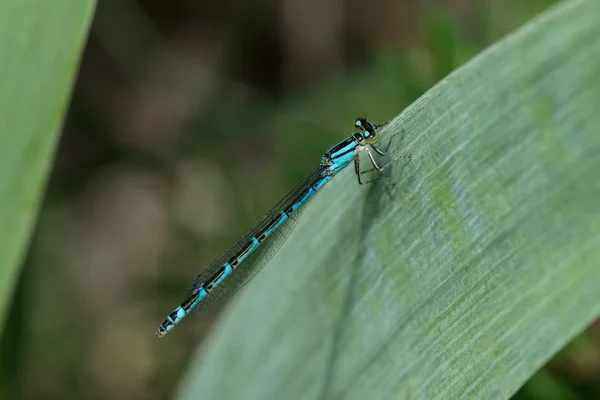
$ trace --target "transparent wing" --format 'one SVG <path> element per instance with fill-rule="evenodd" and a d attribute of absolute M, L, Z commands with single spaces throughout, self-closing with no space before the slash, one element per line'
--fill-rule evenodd
<path fill-rule="evenodd" d="M 304 205 L 290 214 L 288 218 L 241 262 L 232 273 L 216 286 L 205 299 L 198 304 L 197 309 L 204 309 L 208 306 L 223 300 L 229 297 L 243 286 L 263 268 L 283 244 L 295 226 L 304 208 Z M 214 275 L 227 262 L 238 254 L 243 249 L 247 247 L 251 240 L 265 230 L 272 220 L 297 201 L 299 196 L 307 190 L 322 177 L 323 168 L 319 165 L 297 185 L 262 219 L 236 241 L 233 245 L 218 256 L 199 274 L 195 278 L 189 291 L 190 295 Z"/>
<path fill-rule="evenodd" d="M 205 310 L 214 305 L 221 303 L 229 298 L 244 286 L 270 261 L 287 239 L 293 230 L 303 211 L 305 204 L 299 208 L 266 239 L 262 242 L 260 246 L 241 263 L 234 272 L 227 277 L 216 287 L 211 292 L 207 298 L 206 298 L 197 305 L 196 309 L 201 310 Z"/>

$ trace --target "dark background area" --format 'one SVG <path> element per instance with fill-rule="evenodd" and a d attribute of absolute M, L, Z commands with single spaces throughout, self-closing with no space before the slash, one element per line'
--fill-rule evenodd
<path fill-rule="evenodd" d="M 182 301 L 194 276 L 317 164 L 324 150 L 352 133 L 354 118 L 367 114 L 375 123 L 392 118 L 442 78 L 494 42 L 553 4 L 554 0 L 471 0 L 421 1 L 291 0 L 216 1 L 101 0 L 92 26 L 37 227 L 2 344 L 11 369 L 3 372 L 7 398 L 44 399 L 169 399 L 187 363 L 218 317 L 218 311 L 193 314 L 165 341 L 153 335 L 162 318 Z M 520 399 L 600 399 L 600 323 L 596 323 L 553 359 L 514 397 Z"/>

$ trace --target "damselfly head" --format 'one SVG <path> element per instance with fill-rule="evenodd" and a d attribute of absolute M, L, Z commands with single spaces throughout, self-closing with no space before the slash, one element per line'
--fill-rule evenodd
<path fill-rule="evenodd" d="M 370 143 L 374 143 L 377 138 L 377 130 L 376 126 L 367 120 L 365 117 L 355 119 L 355 128 L 359 129 L 365 139 Z"/>

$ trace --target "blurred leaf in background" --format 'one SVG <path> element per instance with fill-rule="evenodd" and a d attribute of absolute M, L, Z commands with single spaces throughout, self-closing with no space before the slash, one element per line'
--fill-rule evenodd
<path fill-rule="evenodd" d="M 0 117 L 2 124 L 0 139 L 0 223 L 0 334 L 2 338 L 0 394 L 16 393 L 19 377 L 14 363 L 19 359 L 19 335 L 14 334 L 19 326 L 5 325 L 7 309 L 12 303 L 17 311 L 23 309 L 14 300 L 15 288 L 24 251 L 27 247 L 30 233 L 34 224 L 63 117 L 77 71 L 80 55 L 91 19 L 94 3 L 90 1 L 79 1 L 43 2 L 28 0 L 5 0 L 0 3 Z"/>

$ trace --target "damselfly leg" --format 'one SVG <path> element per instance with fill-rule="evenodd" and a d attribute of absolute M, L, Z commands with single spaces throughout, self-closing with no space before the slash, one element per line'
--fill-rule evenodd
<path fill-rule="evenodd" d="M 375 178 L 364 181 L 361 178 L 361 174 L 364 173 L 360 171 L 360 160 L 357 153 L 354 159 L 355 172 L 358 180 L 358 182 L 361 186 L 363 184 L 367 184 L 375 181 L 381 178 L 381 174 Z"/>
<path fill-rule="evenodd" d="M 397 156 L 381 166 L 378 164 L 369 148 L 365 146 L 357 152 L 354 158 L 355 173 L 356 173 L 359 184 L 366 184 L 377 180 L 385 175 L 380 175 L 372 179 L 366 180 L 361 179 L 361 175 L 375 171 L 380 173 L 389 166 L 401 158 L 406 158 L 410 163 L 412 156 L 409 154 L 408 156 L 402 155 Z M 363 151 L 366 152 L 373 167 L 375 167 L 364 171 L 360 171 L 360 164 L 359 153 Z M 388 153 L 393 139 L 400 133 L 404 133 L 404 128 L 398 133 L 394 134 L 390 139 L 384 151 L 372 143 L 367 144 L 378 154 L 384 156 Z M 377 129 L 387 124 L 388 122 L 373 126 Z M 365 131 L 364 127 L 362 130 Z"/>
<path fill-rule="evenodd" d="M 354 161 L 355 171 L 359 184 L 365 184 L 373 182 L 383 177 L 390 179 L 384 175 L 379 175 L 376 177 L 365 181 L 361 179 L 361 175 L 369 172 L 376 171 L 380 173 L 389 166 L 401 158 L 407 158 L 410 163 L 411 155 L 407 156 L 402 155 L 398 156 L 381 166 L 378 165 L 369 149 L 364 147 L 364 150 L 367 154 L 374 168 L 364 171 L 360 171 L 360 161 L 359 154 L 356 154 Z"/>
<path fill-rule="evenodd" d="M 396 133 L 390 137 L 390 139 L 387 145 L 385 150 L 382 150 L 378 148 L 375 144 L 371 144 L 371 146 L 379 155 L 384 156 L 386 155 L 390 147 L 393 140 L 398 134 L 403 133 L 404 133 L 404 129 L 403 129 L 398 133 Z M 378 125 L 377 128 L 378 128 L 383 125 Z"/>

